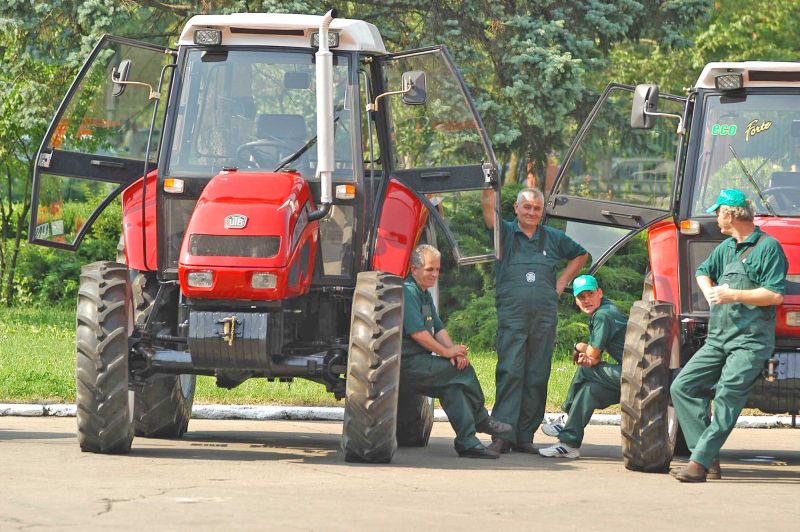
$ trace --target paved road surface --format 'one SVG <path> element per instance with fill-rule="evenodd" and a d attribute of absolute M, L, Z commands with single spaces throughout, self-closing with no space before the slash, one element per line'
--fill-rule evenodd
<path fill-rule="evenodd" d="M 392 464 L 377 466 L 345 464 L 338 448 L 340 423 L 330 422 L 193 420 L 184 440 L 135 439 L 129 456 L 107 456 L 79 452 L 75 436 L 75 418 L 0 418 L 0 530 L 348 530 L 645 530 L 798 530 L 800 518 L 800 429 L 736 429 L 723 453 L 724 480 L 695 485 L 679 484 L 667 475 L 630 473 L 622 466 L 618 427 L 589 426 L 581 460 L 556 460 L 519 454 L 505 455 L 497 461 L 460 459 L 452 451 L 452 431 L 447 423 L 436 423 L 429 448 L 399 450 Z M 537 433 L 537 445 L 554 441 Z"/>

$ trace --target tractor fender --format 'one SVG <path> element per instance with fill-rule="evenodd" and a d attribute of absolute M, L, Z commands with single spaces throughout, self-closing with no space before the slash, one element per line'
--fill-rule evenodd
<path fill-rule="evenodd" d="M 675 306 L 676 315 L 680 315 L 680 299 L 678 261 L 678 249 L 677 238 L 678 230 L 676 224 L 671 219 L 656 223 L 649 231 L 647 245 L 655 300 L 671 303 Z"/>
<path fill-rule="evenodd" d="M 407 276 L 412 252 L 427 222 L 428 212 L 420 198 L 410 189 L 395 179 L 391 179 L 388 185 L 378 226 L 373 259 L 373 269 L 403 277 Z"/>
<path fill-rule="evenodd" d="M 147 176 L 144 207 L 144 222 L 145 232 L 142 231 L 142 188 L 145 180 L 140 178 L 127 187 L 122 193 L 122 234 L 125 251 L 126 263 L 130 268 L 140 271 L 153 271 L 157 269 L 157 243 L 156 208 L 157 170 L 153 170 Z M 146 246 L 147 252 L 145 257 L 144 250 Z"/>

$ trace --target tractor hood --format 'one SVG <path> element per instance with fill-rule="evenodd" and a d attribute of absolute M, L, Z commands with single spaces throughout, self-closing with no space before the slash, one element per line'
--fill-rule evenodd
<path fill-rule="evenodd" d="M 186 296 L 234 299 L 275 299 L 306 292 L 310 284 L 317 241 L 317 222 L 308 220 L 308 213 L 315 209 L 307 182 L 296 172 L 238 172 L 234 170 L 221 172 L 211 180 L 202 193 L 192 214 L 182 243 L 178 268 L 182 288 Z M 262 280 L 254 281 L 253 274 L 259 274 Z M 191 272 L 205 272 L 190 277 Z M 209 271 L 214 279 L 207 281 Z"/>
<path fill-rule="evenodd" d="M 764 231 L 779 241 L 788 260 L 789 266 L 789 274 L 800 274 L 800 219 L 794 218 L 770 217 L 756 218 L 756 224 Z"/>

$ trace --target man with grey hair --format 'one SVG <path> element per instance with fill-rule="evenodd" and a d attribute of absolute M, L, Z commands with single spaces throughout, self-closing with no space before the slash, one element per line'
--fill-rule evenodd
<path fill-rule="evenodd" d="M 544 213 L 544 197 L 537 189 L 527 188 L 520 191 L 514 206 L 517 220 L 501 222 L 501 259 L 496 265 L 496 302 L 498 326 L 497 340 L 496 401 L 492 414 L 499 420 L 511 424 L 513 429 L 509 434 L 495 438 L 489 449 L 502 453 L 512 450 L 533 454 L 538 453 L 532 442 L 533 435 L 543 420 L 557 324 L 557 308 L 559 296 L 585 264 L 589 256 L 585 249 L 561 231 L 540 223 Z M 494 192 L 488 189 L 483 192 L 482 206 L 485 223 L 491 230 L 494 226 Z M 566 264 L 557 276 L 557 271 L 564 260 Z"/>
<path fill-rule="evenodd" d="M 782 304 L 788 264 L 779 242 L 754 225 L 754 206 L 739 189 L 722 189 L 715 204 L 706 211 L 715 214 L 721 233 L 731 236 L 717 246 L 696 271 L 696 281 L 711 306 L 706 342 L 681 370 L 671 387 L 671 398 L 691 455 L 690 460 L 686 466 L 670 471 L 680 482 L 701 482 L 722 477 L 719 461 L 719 451 L 732 430 L 752 388 L 774 350 L 776 306 Z M 709 416 L 710 398 L 713 394 L 713 417 Z"/>
<path fill-rule="evenodd" d="M 470 364 L 467 345 L 454 344 L 439 317 L 429 290 L 436 284 L 440 273 L 441 255 L 437 249 L 429 245 L 420 245 L 412 252 L 410 274 L 404 283 L 403 332 L 401 355 L 400 388 L 431 397 L 438 397 L 456 435 L 454 445 L 458 456 L 472 458 L 498 458 L 499 454 L 490 450 L 482 444 L 475 434 L 481 432 L 493 435 L 503 435 L 511 429 L 509 425 L 497 421 L 489 415 L 484 405 L 485 399 L 475 372 Z"/>

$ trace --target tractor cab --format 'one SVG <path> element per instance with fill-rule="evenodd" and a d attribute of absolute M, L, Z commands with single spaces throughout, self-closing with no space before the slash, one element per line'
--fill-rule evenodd
<path fill-rule="evenodd" d="M 42 145 L 34 178 L 30 241 L 70 251 L 77 248 L 100 213 L 121 195 L 123 264 L 103 262 L 88 266 L 78 306 L 79 360 L 108 356 L 126 360 L 136 434 L 180 435 L 187 427 L 195 375 L 213 375 L 221 387 L 231 388 L 252 377 L 285 380 L 303 378 L 322 384 L 338 398 L 347 397 L 343 445 L 350 460 L 389 461 L 398 441 L 424 445 L 430 432 L 432 405 L 419 395 L 398 399 L 399 349 L 402 327 L 402 278 L 407 274 L 412 250 L 420 242 L 446 244 L 459 265 L 495 259 L 497 236 L 486 232 L 481 219 L 464 214 L 478 211 L 483 188 L 498 188 L 496 164 L 491 144 L 465 84 L 444 45 L 388 54 L 376 26 L 363 21 L 336 18 L 333 10 L 324 16 L 270 14 L 200 15 L 189 20 L 172 49 L 110 36 L 103 37 L 85 63 L 57 112 Z M 124 329 L 127 345 L 109 346 L 113 353 L 101 353 L 98 320 L 108 319 L 98 304 L 126 310 L 106 327 Z M 94 426 L 80 423 L 85 451 L 126 451 L 131 441 L 120 427 L 115 442 L 103 442 Z M 91 393 L 79 388 L 78 401 L 86 411 L 95 412 L 106 391 Z M 109 379 L 104 365 L 97 362 L 86 378 L 93 390 Z M 367 406 L 379 395 L 387 397 L 381 410 Z M 121 287 L 103 300 L 107 284 Z"/>
<path fill-rule="evenodd" d="M 785 300 L 777 311 L 775 354 L 749 398 L 748 406 L 770 413 L 800 413 L 800 281 L 800 66 L 796 63 L 745 62 L 708 64 L 684 97 L 660 93 L 657 85 L 609 85 L 584 123 L 561 166 L 546 208 L 549 217 L 566 220 L 568 232 L 592 253 L 595 271 L 607 258 L 640 233 L 647 236 L 649 258 L 642 301 L 634 305 L 628 331 L 640 331 L 649 339 L 626 347 L 623 365 L 623 429 L 626 464 L 631 469 L 654 471 L 667 467 L 676 444 L 680 447 L 680 431 L 668 400 L 669 380 L 705 342 L 710 309 L 694 278 L 697 267 L 723 239 L 714 215 L 706 212 L 723 188 L 739 188 L 756 204 L 756 224 L 780 242 L 789 261 Z"/>

